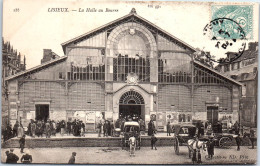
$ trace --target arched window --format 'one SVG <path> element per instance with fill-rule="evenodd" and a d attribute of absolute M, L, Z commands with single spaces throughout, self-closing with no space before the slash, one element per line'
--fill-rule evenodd
<path fill-rule="evenodd" d="M 144 41 L 140 36 L 136 35 L 132 35 L 128 34 L 129 35 L 126 35 L 119 40 L 118 45 L 117 53 L 119 56 L 119 54 L 123 56 L 128 56 L 129 58 L 133 58 L 146 57 L 147 55 L 147 49 Z"/>
<path fill-rule="evenodd" d="M 129 91 L 125 93 L 121 96 L 121 97 L 119 101 L 119 104 L 144 104 L 144 100 L 142 96 L 137 92 L 133 91 Z"/>

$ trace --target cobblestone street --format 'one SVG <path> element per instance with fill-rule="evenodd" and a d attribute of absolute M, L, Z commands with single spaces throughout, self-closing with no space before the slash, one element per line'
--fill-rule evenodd
<path fill-rule="evenodd" d="M 136 157 L 129 157 L 129 152 L 118 147 L 102 147 L 66 148 L 44 148 L 26 149 L 33 157 L 33 163 L 67 163 L 70 157 L 72 152 L 77 152 L 76 163 L 81 164 L 191 164 L 191 160 L 188 156 L 188 151 L 187 147 L 181 146 L 180 149 L 180 154 L 176 155 L 173 150 L 173 147 L 167 146 L 169 147 L 158 147 L 158 150 L 152 150 L 148 147 L 142 147 L 141 150 L 136 150 Z M 246 146 L 241 147 L 241 151 L 236 151 L 236 147 L 234 146 L 229 149 L 223 149 L 215 148 L 215 157 L 211 160 L 206 159 L 207 152 L 202 152 L 202 160 L 203 164 L 237 164 L 248 163 L 252 164 L 256 163 L 257 153 L 257 149 L 251 149 Z M 5 161 L 6 157 L 4 152 L 9 149 L 2 149 L 1 157 L 3 162 Z M 20 152 L 17 148 L 13 151 L 21 158 L 22 154 Z"/>

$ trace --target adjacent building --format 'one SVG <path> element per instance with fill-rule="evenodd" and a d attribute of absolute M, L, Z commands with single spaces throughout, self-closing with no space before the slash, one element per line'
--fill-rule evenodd
<path fill-rule="evenodd" d="M 241 121 L 242 126 L 252 127 L 256 127 L 257 125 L 257 97 L 258 75 L 258 42 L 252 42 L 248 44 L 248 49 L 244 51 L 242 55 L 240 57 L 233 61 L 228 63 L 221 63 L 221 64 L 217 66 L 218 70 L 223 74 L 234 79 L 242 84 L 242 96 L 240 99 Z M 233 52 L 228 52 L 227 54 L 227 58 L 233 58 L 234 54 Z"/>
<path fill-rule="evenodd" d="M 18 73 L 25 70 L 26 68 L 26 60 L 24 55 L 23 61 L 20 53 L 21 52 L 17 53 L 17 50 L 13 49 L 13 46 L 10 45 L 10 42 L 5 42 L 3 38 L 2 39 L 2 124 L 6 125 L 8 118 L 8 91 L 6 83 L 6 77 L 17 74 Z"/>
<path fill-rule="evenodd" d="M 120 117 L 134 114 L 143 118 L 147 124 L 153 117 L 158 130 L 166 130 L 165 126 L 168 120 L 172 123 L 190 123 L 194 120 L 208 120 L 213 123 L 226 117 L 233 122 L 239 120 L 239 103 L 241 83 L 223 75 L 193 59 L 194 48 L 186 43 L 170 34 L 154 24 L 138 15 L 134 9 L 129 14 L 73 39 L 63 43 L 62 46 L 65 56 L 56 58 L 30 69 L 7 78 L 10 109 L 9 117 L 12 124 L 17 118 L 26 126 L 30 119 L 39 119 L 66 120 L 81 119 L 86 125 L 87 131 L 95 131 L 97 123 L 101 117 L 114 121 Z"/>

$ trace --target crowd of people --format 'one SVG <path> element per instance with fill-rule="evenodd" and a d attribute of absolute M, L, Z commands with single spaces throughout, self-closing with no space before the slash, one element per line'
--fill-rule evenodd
<path fill-rule="evenodd" d="M 12 138 L 15 137 L 21 138 L 24 134 L 24 132 L 23 125 L 17 121 L 16 122 L 12 128 L 12 125 L 10 124 L 8 125 L 4 128 L 2 128 L 2 136 L 4 141 L 8 141 L 7 140 Z"/>
<path fill-rule="evenodd" d="M 64 134 L 76 136 L 85 136 L 86 130 L 85 123 L 79 119 L 75 119 L 71 121 L 66 122 L 65 120 L 60 120 L 56 121 L 49 119 L 45 121 L 43 120 L 35 120 L 31 119 L 27 127 L 27 131 L 24 131 L 23 125 L 17 121 L 16 122 L 14 126 L 12 128 L 12 125 L 7 125 L 7 127 L 3 129 L 2 130 L 3 140 L 5 141 L 11 138 L 16 137 L 21 138 L 25 134 L 32 137 L 33 138 L 38 137 L 44 137 L 49 138 L 52 136 L 56 136 L 57 132 L 58 133 L 62 136 L 64 136 Z M 100 138 L 101 134 L 105 137 L 112 136 L 116 136 L 115 131 L 119 131 L 119 135 L 124 129 L 124 123 L 128 121 L 137 121 L 140 125 L 140 131 L 144 133 L 145 131 L 145 123 L 143 119 L 139 117 L 131 117 L 133 116 L 124 117 L 120 116 L 115 122 L 112 120 L 107 120 L 103 118 L 101 118 L 99 122 L 96 125 L 96 127 Z M 155 130 L 154 123 L 151 121 L 148 125 L 148 135 L 151 135 L 152 131 Z"/>
<path fill-rule="evenodd" d="M 21 153 L 24 153 L 23 150 L 25 146 L 25 134 L 26 134 L 32 137 L 43 137 L 44 134 L 48 138 L 55 136 L 58 132 L 62 137 L 65 133 L 68 135 L 81 136 L 85 136 L 86 128 L 84 123 L 80 120 L 76 119 L 72 121 L 65 122 L 64 120 L 58 121 L 56 122 L 53 120 L 48 119 L 45 123 L 43 120 L 31 120 L 28 126 L 28 129 L 26 133 L 24 133 L 22 124 L 17 121 L 14 126 L 8 125 L 3 131 L 3 136 L 4 140 L 16 137 L 20 138 L 19 142 L 21 150 Z M 97 125 L 98 133 L 98 137 L 101 137 L 101 133 L 105 137 L 111 136 L 115 136 L 116 129 L 119 129 L 119 135 L 124 129 L 124 123 L 128 121 L 137 121 L 140 126 L 140 132 L 145 132 L 145 122 L 142 118 L 138 117 L 134 118 L 130 116 L 126 117 L 120 116 L 115 122 L 101 118 Z M 196 137 L 197 139 L 204 135 L 209 135 L 209 139 L 207 143 L 208 158 L 213 158 L 214 154 L 214 149 L 215 143 L 213 137 L 211 133 L 223 133 L 223 124 L 218 121 L 212 125 L 207 121 L 203 122 L 199 121 L 195 123 L 196 129 Z M 235 139 L 237 144 L 237 149 L 239 152 L 242 139 L 240 136 L 240 126 L 238 122 L 233 125 L 231 124 L 227 124 L 227 131 L 236 135 Z M 148 124 L 148 136 L 151 136 L 151 149 L 157 150 L 156 144 L 157 140 L 155 135 L 157 131 L 153 120 L 150 120 Z M 6 151 L 6 163 L 17 163 L 19 157 L 13 153 L 13 149 L 10 149 L 10 151 Z M 22 156 L 21 161 L 23 163 L 32 163 L 32 156 L 26 153 Z M 171 125 L 169 121 L 166 126 L 167 130 L 167 136 L 171 136 L 171 133 L 175 132 L 173 127 Z M 75 163 L 76 152 L 73 152 L 69 162 L 71 164 Z M 255 134 L 252 128 L 250 128 L 249 138 L 254 138 Z M 254 143 L 252 140 L 252 148 L 254 148 Z M 134 154 L 131 150 L 130 156 Z"/>
<path fill-rule="evenodd" d="M 145 132 L 145 123 L 143 119 L 139 117 L 125 116 L 127 117 L 120 116 L 115 122 L 114 124 L 114 121 L 107 120 L 102 118 L 98 123 L 97 125 L 98 133 L 98 137 L 101 137 L 102 132 L 104 137 L 113 136 L 119 136 L 120 132 L 124 131 L 124 123 L 128 121 L 137 121 L 139 123 L 140 127 L 140 132 Z"/>

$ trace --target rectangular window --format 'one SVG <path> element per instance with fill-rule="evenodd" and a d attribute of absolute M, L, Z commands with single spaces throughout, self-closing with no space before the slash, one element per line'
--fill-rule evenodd
<path fill-rule="evenodd" d="M 65 79 L 64 73 L 63 72 L 59 72 L 59 79 Z"/>

